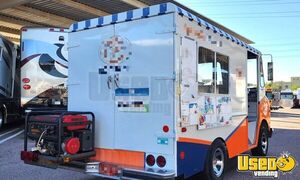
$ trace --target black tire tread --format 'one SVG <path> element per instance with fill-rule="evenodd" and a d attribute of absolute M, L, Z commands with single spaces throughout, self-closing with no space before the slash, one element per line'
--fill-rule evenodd
<path fill-rule="evenodd" d="M 206 179 L 211 180 L 222 180 L 226 171 L 226 165 L 228 157 L 227 149 L 225 144 L 222 140 L 218 139 L 216 140 L 215 140 L 209 149 L 207 158 L 205 168 L 205 173 Z M 219 177 L 217 177 L 215 176 L 211 165 L 212 165 L 212 158 L 214 150 L 219 147 L 221 147 L 222 148 L 224 153 L 224 169 L 222 175 Z"/>

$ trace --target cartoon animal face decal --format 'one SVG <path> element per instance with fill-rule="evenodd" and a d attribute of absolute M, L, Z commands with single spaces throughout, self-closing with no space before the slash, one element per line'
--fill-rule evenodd
<path fill-rule="evenodd" d="M 132 53 L 131 52 L 131 45 L 128 39 L 118 36 L 115 36 L 103 41 L 100 48 L 100 56 L 101 60 L 107 64 L 112 65 L 118 65 L 126 60 L 130 60 L 129 59 Z"/>
<path fill-rule="evenodd" d="M 296 166 L 296 162 L 294 157 L 290 155 L 284 155 L 280 157 L 277 160 L 277 165 L 278 169 L 282 171 L 283 172 L 288 172 L 292 171 L 295 167 Z"/>

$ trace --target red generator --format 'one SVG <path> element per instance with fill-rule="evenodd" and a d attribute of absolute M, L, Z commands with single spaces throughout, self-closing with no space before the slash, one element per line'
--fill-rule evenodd
<path fill-rule="evenodd" d="M 34 112 L 28 114 L 26 118 L 25 128 L 24 151 L 21 152 L 21 159 L 30 164 L 38 161 L 45 166 L 51 165 L 54 160 L 57 164 L 65 163 L 69 163 L 86 159 L 95 155 L 94 146 L 94 136 L 95 132 L 94 123 L 95 121 L 93 113 L 89 112 Z M 31 150 L 29 150 L 29 144 L 31 144 Z"/>

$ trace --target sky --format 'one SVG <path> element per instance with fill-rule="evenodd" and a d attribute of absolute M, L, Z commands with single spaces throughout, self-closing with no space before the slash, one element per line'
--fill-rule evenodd
<path fill-rule="evenodd" d="M 300 76 L 300 0 L 176 0 L 179 2 L 207 17 L 223 25 L 237 33 L 255 42 L 252 46 L 258 49 L 264 54 L 272 54 L 274 63 L 274 81 L 290 81 L 290 77 L 295 76 Z M 263 56 L 265 64 L 270 60 L 270 56 Z M 267 70 L 265 66 L 265 73 Z"/>

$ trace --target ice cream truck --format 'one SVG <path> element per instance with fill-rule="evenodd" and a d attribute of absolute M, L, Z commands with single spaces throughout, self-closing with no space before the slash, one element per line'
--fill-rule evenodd
<path fill-rule="evenodd" d="M 250 150 L 253 155 L 265 156 L 268 151 L 269 138 L 272 134 L 270 123 L 270 104 L 265 95 L 261 53 L 241 40 L 184 9 L 171 3 L 157 5 L 74 23 L 70 28 L 68 49 L 69 61 L 68 84 L 69 98 L 67 111 L 29 113 L 26 120 L 24 149 L 21 153 L 21 157 L 27 164 L 55 167 L 80 167 L 88 174 L 112 179 L 125 178 L 150 179 L 155 178 L 162 179 L 187 178 L 204 171 L 209 179 L 222 179 L 228 159 Z"/>

